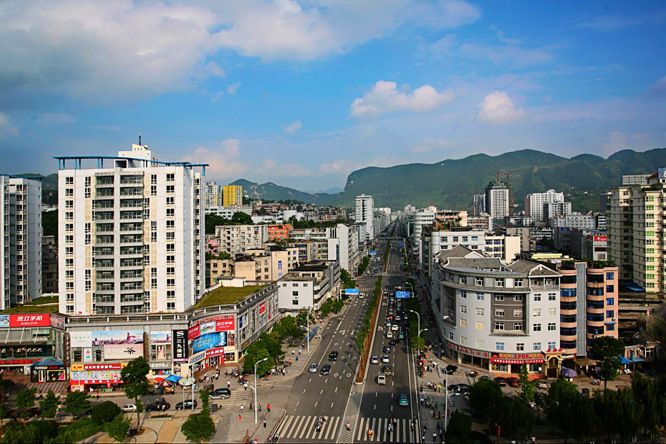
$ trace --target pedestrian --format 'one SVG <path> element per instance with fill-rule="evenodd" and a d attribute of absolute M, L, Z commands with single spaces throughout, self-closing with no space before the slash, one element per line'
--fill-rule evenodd
<path fill-rule="evenodd" d="M 229 379 L 227 382 L 227 388 L 230 389 L 230 387 L 231 383 Z"/>
<path fill-rule="evenodd" d="M 271 410 L 271 406 L 270 403 L 268 404 L 267 405 L 267 411 L 269 414 Z"/>
<path fill-rule="evenodd" d="M 238 416 L 238 420 L 241 421 L 242 421 L 242 416 L 240 413 Z"/>
<path fill-rule="evenodd" d="M 244 405 L 241 404 L 240 407 L 241 412 L 245 411 L 244 410 Z"/>
<path fill-rule="evenodd" d="M 266 428 L 267 427 L 267 423 L 265 419 L 263 422 L 263 427 Z"/>
<path fill-rule="evenodd" d="M 244 384 L 244 390 L 246 391 L 248 387 L 248 383 L 246 381 Z"/>
<path fill-rule="evenodd" d="M 437 433 L 435 432 L 433 432 L 433 442 L 435 442 L 437 437 Z"/>
<path fill-rule="evenodd" d="M 262 410 L 261 403 L 258 403 L 258 412 L 261 412 Z"/>

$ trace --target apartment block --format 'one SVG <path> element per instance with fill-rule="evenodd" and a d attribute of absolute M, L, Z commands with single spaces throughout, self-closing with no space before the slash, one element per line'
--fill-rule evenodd
<path fill-rule="evenodd" d="M 223 206 L 228 207 L 242 207 L 243 203 L 243 187 L 236 185 L 225 185 L 223 188 Z"/>
<path fill-rule="evenodd" d="M 356 197 L 355 204 L 355 222 L 365 224 L 366 228 L 366 236 L 365 241 L 370 241 L 374 239 L 374 200 L 372 196 L 362 194 Z"/>
<path fill-rule="evenodd" d="M 280 225 L 269 225 L 267 230 L 268 234 L 268 240 L 271 242 L 279 241 L 283 241 L 289 239 L 291 231 L 293 230 L 293 226 L 290 224 L 282 224 Z"/>
<path fill-rule="evenodd" d="M 531 193 L 526 195 L 524 203 L 525 212 L 526 216 L 532 217 L 535 221 L 542 222 L 547 221 L 550 217 L 554 217 L 561 214 L 567 207 L 570 214 L 571 210 L 571 205 L 569 201 L 565 206 L 564 193 L 555 191 L 553 188 L 543 193 Z M 562 211 L 558 212 L 559 207 Z M 550 215 L 551 212 L 555 214 Z M 559 206 L 555 204 L 560 204 Z"/>
<path fill-rule="evenodd" d="M 55 236 L 51 235 L 42 237 L 42 294 L 54 294 L 58 292 L 58 250 Z"/>
<path fill-rule="evenodd" d="M 0 280 L 0 309 L 4 309 L 30 302 L 42 296 L 42 234 L 41 201 L 42 187 L 40 181 L 17 177 L 0 176 L 0 269 L 2 273 Z"/>
<path fill-rule="evenodd" d="M 623 176 L 623 185 L 612 191 L 608 216 L 609 237 L 608 242 L 609 257 L 620 269 L 621 279 L 632 282 L 648 293 L 660 293 L 664 291 L 664 215 L 666 183 L 666 168 L 659 168 L 655 174 L 645 175 Z"/>
<path fill-rule="evenodd" d="M 226 252 L 232 256 L 245 253 L 245 249 L 256 248 L 263 248 L 269 239 L 268 234 L 268 225 L 222 225 L 215 227 L 215 236 L 219 239 L 220 245 L 220 251 Z"/>
<path fill-rule="evenodd" d="M 490 217 L 497 221 L 502 222 L 511 215 L 511 199 L 510 190 L 508 186 L 502 182 L 497 181 L 493 181 L 486 187 L 485 194 L 485 208 Z"/>
<path fill-rule="evenodd" d="M 283 277 L 278 283 L 278 306 L 280 311 L 297 312 L 303 309 L 313 309 L 317 310 L 330 298 L 336 298 L 340 293 L 340 279 L 341 267 L 337 261 L 314 261 L 301 265 Z"/>
<path fill-rule="evenodd" d="M 206 165 L 186 162 L 161 162 L 148 146 L 133 144 L 130 151 L 119 151 L 117 156 L 67 156 L 59 157 L 58 186 L 59 252 L 58 263 L 60 312 L 75 315 L 183 312 L 193 305 L 205 289 L 204 222 L 202 172 Z"/>

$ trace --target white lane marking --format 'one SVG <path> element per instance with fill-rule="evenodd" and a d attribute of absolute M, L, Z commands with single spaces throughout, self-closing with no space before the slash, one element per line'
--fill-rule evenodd
<path fill-rule="evenodd" d="M 318 405 L 318 401 L 316 401 L 314 407 L 316 408 Z"/>
<path fill-rule="evenodd" d="M 335 402 L 331 402 L 331 404 L 330 408 L 333 409 L 334 403 Z"/>
<path fill-rule="evenodd" d="M 298 400 L 296 404 L 296 407 L 298 407 L 300 403 L 300 400 Z"/>
<path fill-rule="evenodd" d="M 321 389 L 320 391 L 320 395 L 323 394 L 324 390 L 325 389 Z"/>
<path fill-rule="evenodd" d="M 338 389 L 338 386 L 336 386 L 334 392 L 335 393 L 337 393 Z"/>
<path fill-rule="evenodd" d="M 304 388 L 303 393 L 305 393 L 307 389 L 308 388 Z"/>

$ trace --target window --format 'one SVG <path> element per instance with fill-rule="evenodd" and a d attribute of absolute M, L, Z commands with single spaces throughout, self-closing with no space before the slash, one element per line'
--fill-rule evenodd
<path fill-rule="evenodd" d="M 175 192 L 175 186 L 173 185 L 167 185 L 166 190 L 167 193 L 172 194 Z"/>
<path fill-rule="evenodd" d="M 460 292 L 460 297 L 464 299 L 466 299 L 467 295 L 466 296 L 466 291 L 462 290 Z"/>
<path fill-rule="evenodd" d="M 150 190 L 150 195 L 153 196 L 157 196 L 157 186 L 155 185 L 151 185 Z"/>
<path fill-rule="evenodd" d="M 522 302 L 523 300 L 523 295 L 514 295 L 514 301 L 517 302 Z"/>
<path fill-rule="evenodd" d="M 175 215 L 175 209 L 173 208 L 167 208 L 166 211 L 166 216 L 169 217 L 174 217 Z"/>
<path fill-rule="evenodd" d="M 460 319 L 459 322 L 459 326 L 463 328 L 466 328 L 468 324 L 467 325 L 467 320 L 465 319 Z"/>
<path fill-rule="evenodd" d="M 476 322 L 475 325 L 475 329 L 479 331 L 485 330 L 484 329 L 484 323 L 480 322 Z"/>
<path fill-rule="evenodd" d="M 152 174 L 151 177 L 151 183 L 152 185 L 156 185 L 157 183 L 157 176 L 156 174 Z"/>
<path fill-rule="evenodd" d="M 167 232 L 166 235 L 166 239 L 169 240 L 174 240 L 175 238 L 175 233 L 173 232 Z"/>
<path fill-rule="evenodd" d="M 523 287 L 523 279 L 514 279 L 514 286 L 517 287 Z"/>
<path fill-rule="evenodd" d="M 449 335 L 449 339 L 452 340 L 454 339 L 454 335 L 453 332 L 450 331 L 448 337 Z"/>
<path fill-rule="evenodd" d="M 533 351 L 540 351 L 541 349 L 541 344 L 540 342 L 536 342 L 534 343 L 533 344 Z"/>
<path fill-rule="evenodd" d="M 516 346 L 516 351 L 524 351 L 525 349 L 525 344 L 523 343 L 517 343 Z"/>
<path fill-rule="evenodd" d="M 173 182 L 175 179 L 175 175 L 174 173 L 170 173 L 166 175 L 166 181 L 169 182 Z"/>
<path fill-rule="evenodd" d="M 606 275 L 606 280 L 614 280 L 614 272 L 607 272 Z"/>
<path fill-rule="evenodd" d="M 548 331 L 555 331 L 556 329 L 556 323 L 548 323 Z"/>
<path fill-rule="evenodd" d="M 298 297 L 299 293 L 298 290 L 294 290 L 293 292 L 292 290 L 292 296 L 294 297 Z"/>
<path fill-rule="evenodd" d="M 476 309 L 476 315 L 481 316 L 485 315 L 484 314 L 484 308 L 478 307 Z"/>
<path fill-rule="evenodd" d="M 495 286 L 498 287 L 504 287 L 504 279 L 502 278 L 495 278 Z"/>
<path fill-rule="evenodd" d="M 548 342 L 548 348 L 550 349 L 554 349 L 558 348 L 556 346 L 556 342 Z"/>
<path fill-rule="evenodd" d="M 523 322 L 516 322 L 514 323 L 514 327 L 513 329 L 517 331 L 523 331 L 524 327 L 523 326 Z"/>
<path fill-rule="evenodd" d="M 463 313 L 467 313 L 467 307 L 468 306 L 462 305 L 460 307 L 460 312 Z"/>
<path fill-rule="evenodd" d="M 504 309 L 495 309 L 495 316 L 498 317 L 504 317 L 505 311 L 504 313 Z"/>
<path fill-rule="evenodd" d="M 606 292 L 611 293 L 615 292 L 614 291 L 614 285 L 607 285 L 606 288 Z"/>
<path fill-rule="evenodd" d="M 66 185 L 73 185 L 74 181 L 74 178 L 72 177 L 66 177 L 65 180 Z"/>
<path fill-rule="evenodd" d="M 496 350 L 504 351 L 503 350 L 505 349 L 505 345 L 504 342 L 496 342 Z"/>
<path fill-rule="evenodd" d="M 484 279 L 480 277 L 476 277 L 475 280 L 475 285 L 478 286 L 483 286 L 484 284 Z"/>
<path fill-rule="evenodd" d="M 614 311 L 612 310 L 607 310 L 606 313 L 606 318 L 614 318 L 615 316 Z"/>
<path fill-rule="evenodd" d="M 502 295 L 496 294 L 495 297 L 495 301 L 504 301 L 504 295 Z"/>
<path fill-rule="evenodd" d="M 548 296 L 548 300 L 551 301 L 555 301 L 556 299 L 556 293 L 549 293 Z"/>
<path fill-rule="evenodd" d="M 615 329 L 615 324 L 607 324 L 606 327 L 606 331 L 614 331 Z"/>
<path fill-rule="evenodd" d="M 482 293 L 477 293 L 477 300 L 480 301 L 484 301 L 485 297 L 486 296 Z"/>
<path fill-rule="evenodd" d="M 518 318 L 522 318 L 523 314 L 523 310 L 521 309 L 514 309 L 513 312 L 513 316 Z"/>
<path fill-rule="evenodd" d="M 503 331 L 505 329 L 505 325 L 504 322 L 495 322 L 495 330 Z"/>
<path fill-rule="evenodd" d="M 173 205 L 175 202 L 175 198 L 172 196 L 166 198 L 166 204 L 169 205 Z"/>
<path fill-rule="evenodd" d="M 533 324 L 533 331 L 537 332 L 540 331 L 541 331 L 541 325 L 540 323 L 537 323 Z"/>
<path fill-rule="evenodd" d="M 555 315 L 556 315 L 557 309 L 553 307 L 547 309 L 548 315 L 552 316 Z"/>
<path fill-rule="evenodd" d="M 607 298 L 606 301 L 606 305 L 611 306 L 615 305 L 614 304 L 614 298 Z"/>
<path fill-rule="evenodd" d="M 167 310 L 175 310 L 176 306 L 175 308 L 175 302 L 167 302 Z"/>
<path fill-rule="evenodd" d="M 540 315 L 541 317 L 542 309 L 538 308 L 537 309 L 533 309 L 533 316 L 535 317 L 539 317 Z"/>
<path fill-rule="evenodd" d="M 534 301 L 536 302 L 541 301 L 541 294 L 535 294 L 534 297 Z"/>

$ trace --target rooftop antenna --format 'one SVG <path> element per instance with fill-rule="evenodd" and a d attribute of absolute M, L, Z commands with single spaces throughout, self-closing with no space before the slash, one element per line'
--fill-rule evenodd
<path fill-rule="evenodd" d="M 140 132 L 139 134 L 138 145 L 140 145 L 141 147 L 142 143 L 142 136 Z"/>

